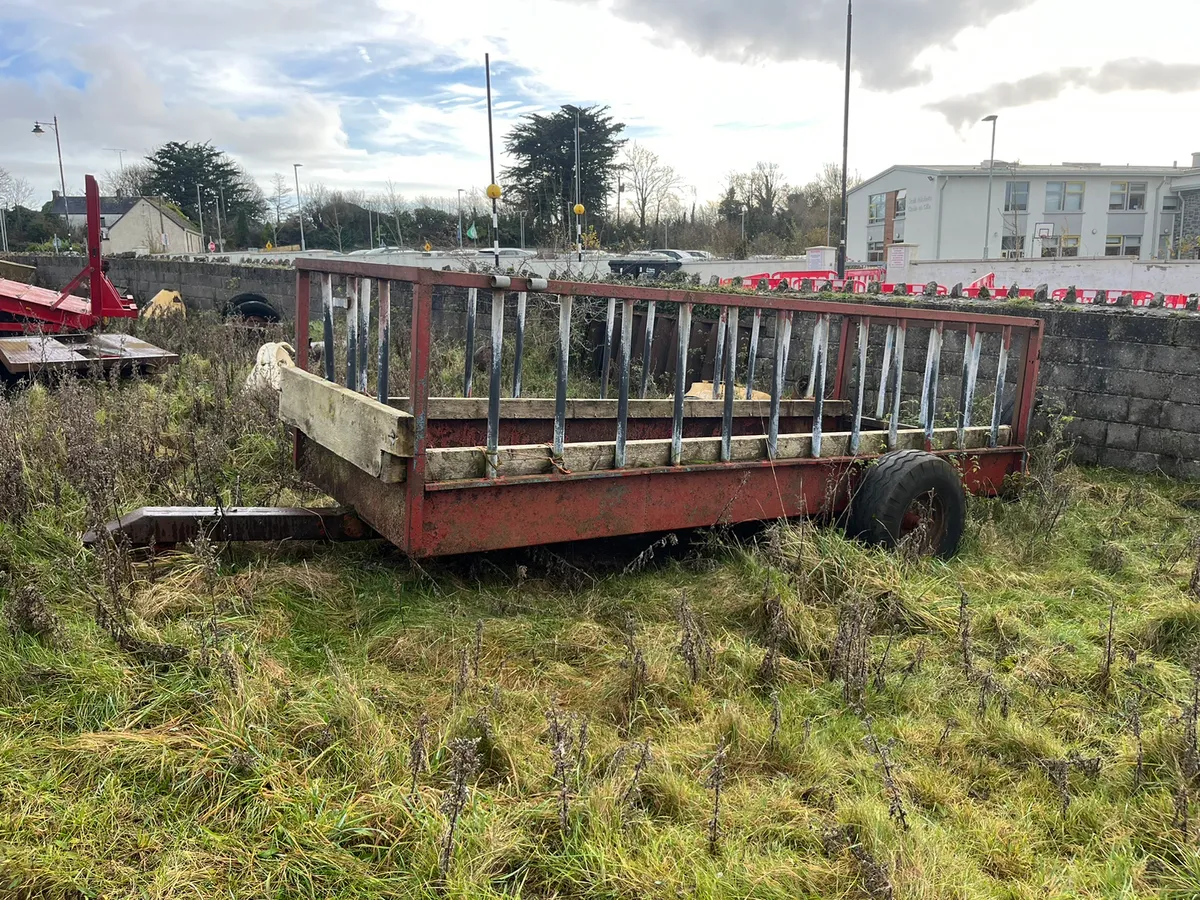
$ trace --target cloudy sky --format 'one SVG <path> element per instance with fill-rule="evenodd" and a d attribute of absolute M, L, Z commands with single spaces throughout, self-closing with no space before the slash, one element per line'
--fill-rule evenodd
<path fill-rule="evenodd" d="M 840 158 L 845 0 L 489 0 L 191 0 L 5 0 L 0 5 L 0 166 L 32 182 L 41 199 L 58 183 L 53 136 L 30 134 L 34 119 L 60 118 L 68 189 L 76 193 L 85 173 L 117 168 L 119 147 L 128 163 L 166 140 L 210 141 L 237 157 L 262 182 L 302 161 L 302 178 L 377 191 L 391 178 L 408 195 L 443 194 L 488 183 L 482 56 L 491 53 L 498 144 L 517 116 L 567 103 L 606 104 L 627 127 L 626 135 L 656 150 L 703 199 L 714 197 L 727 172 L 767 160 L 780 163 L 791 182 L 805 183 L 822 163 Z M 856 0 L 850 167 L 866 177 L 896 163 L 975 163 L 987 157 L 989 133 L 980 116 L 999 113 L 997 157 L 1026 162 L 1187 163 L 1200 146 L 1200 63 L 1187 55 L 1194 42 L 1169 40 L 1175 29 L 1195 29 L 1195 0 L 939 0 Z"/>

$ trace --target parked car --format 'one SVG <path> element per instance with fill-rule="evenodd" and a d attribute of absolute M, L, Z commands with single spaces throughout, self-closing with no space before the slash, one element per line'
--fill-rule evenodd
<path fill-rule="evenodd" d="M 536 257 L 536 252 L 524 249 L 500 247 L 499 250 L 499 256 L 503 259 L 526 259 Z M 494 257 L 495 251 L 491 248 L 478 248 L 475 255 L 482 257 Z"/>
<path fill-rule="evenodd" d="M 702 259 L 706 260 L 715 258 L 711 252 L 700 250 L 688 250 L 686 252 L 697 259 Z"/>
<path fill-rule="evenodd" d="M 681 262 L 689 262 L 693 257 L 690 251 L 671 249 L 653 249 L 651 253 L 663 255 Z"/>
<path fill-rule="evenodd" d="M 608 263 L 611 273 L 615 275 L 636 278 L 644 273 L 656 278 L 678 271 L 683 263 L 679 260 L 668 257 L 664 254 L 650 254 L 635 255 L 611 259 Z"/>

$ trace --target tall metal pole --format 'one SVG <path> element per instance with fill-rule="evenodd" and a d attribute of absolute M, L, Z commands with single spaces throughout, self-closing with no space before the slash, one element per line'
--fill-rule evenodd
<path fill-rule="evenodd" d="M 304 164 L 294 163 L 293 165 L 298 208 L 298 218 L 300 230 L 301 250 L 306 250 L 306 245 L 303 221 L 303 208 L 298 179 L 298 168 Z"/>
<path fill-rule="evenodd" d="M 519 214 L 520 222 L 520 248 L 525 250 L 525 220 L 526 212 L 521 210 Z"/>
<path fill-rule="evenodd" d="M 59 129 L 59 125 L 56 114 L 53 118 L 53 123 L 56 136 L 56 141 L 58 160 L 60 171 L 60 184 L 64 200 L 64 204 L 66 204 L 66 190 L 61 148 L 61 141 Z"/>
<path fill-rule="evenodd" d="M 985 238 L 983 254 L 983 259 L 988 259 L 990 255 L 990 214 L 991 208 L 995 153 L 996 122 L 998 117 L 994 114 L 984 118 L 982 121 L 991 121 L 992 127 L 991 148 L 989 162 L 987 201 L 985 216 Z"/>
<path fill-rule="evenodd" d="M 582 256 L 581 218 L 577 208 L 581 205 L 580 142 L 579 108 L 576 106 L 575 113 L 575 204 L 576 209 L 575 213 L 577 240 L 577 261 L 582 262 Z"/>
<path fill-rule="evenodd" d="M 485 52 L 485 67 L 488 125 L 490 177 L 488 193 L 491 199 L 492 211 L 492 229 L 494 260 L 494 265 L 499 268 L 498 210 L 497 206 L 499 195 L 495 177 L 493 131 L 490 74 L 490 55 Z"/>
<path fill-rule="evenodd" d="M 220 204 L 215 202 L 218 233 L 218 242 L 219 250 L 222 254 L 224 252 L 222 219 Z M 216 201 L 217 198 L 214 192 L 214 200 Z"/>
<path fill-rule="evenodd" d="M 203 241 L 204 233 L 202 206 L 201 189 L 199 184 L 196 185 L 197 203 L 197 209 L 199 220 L 200 230 L 201 252 L 205 252 L 205 242 Z"/>
<path fill-rule="evenodd" d="M 840 216 L 840 235 L 837 262 L 838 279 L 845 279 L 847 247 L 847 179 L 848 157 L 848 139 L 850 96 L 852 29 L 852 0 L 847 0 L 844 113 L 842 174 Z"/>
<path fill-rule="evenodd" d="M 458 239 L 458 244 L 460 251 L 463 249 L 463 230 L 462 207 L 462 199 L 463 189 L 457 189 L 458 207 L 458 231 L 457 235 Z"/>

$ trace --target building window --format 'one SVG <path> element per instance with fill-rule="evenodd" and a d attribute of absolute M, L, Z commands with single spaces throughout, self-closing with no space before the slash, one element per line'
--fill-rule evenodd
<path fill-rule="evenodd" d="M 1046 188 L 1046 199 L 1045 210 L 1049 212 L 1078 212 L 1082 210 L 1085 185 L 1083 181 L 1059 182 L 1048 182 Z"/>
<path fill-rule="evenodd" d="M 1112 182 L 1110 188 L 1110 196 L 1109 207 L 1110 211 L 1145 211 L 1145 206 L 1147 186 L 1147 182 Z"/>
<path fill-rule="evenodd" d="M 896 194 L 894 209 L 894 218 L 898 219 L 904 217 L 906 212 L 906 190 L 899 190 Z"/>
<path fill-rule="evenodd" d="M 1068 257 L 1078 257 L 1080 241 L 1079 235 L 1061 235 L 1063 236 L 1041 238 L 1041 256 L 1045 258 Z"/>
<path fill-rule="evenodd" d="M 1002 237 L 1001 248 L 1002 258 L 1007 259 L 1018 259 L 1023 258 L 1025 254 L 1024 250 L 1025 240 L 1024 236 L 1006 235 Z"/>
<path fill-rule="evenodd" d="M 1105 256 L 1126 256 L 1139 257 L 1141 250 L 1141 235 L 1108 235 L 1106 239 Z"/>
<path fill-rule="evenodd" d="M 867 245 L 867 262 L 874 263 L 880 263 L 884 261 L 884 243 L 881 239 L 880 241 L 869 241 Z"/>
<path fill-rule="evenodd" d="M 1180 198 L 1176 195 L 1168 195 L 1163 197 L 1162 210 L 1164 212 L 1177 212 L 1180 208 Z"/>
<path fill-rule="evenodd" d="M 884 222 L 887 195 L 882 193 L 869 195 L 868 224 L 876 224 Z"/>
<path fill-rule="evenodd" d="M 1006 183 L 1004 212 L 1026 212 L 1028 209 L 1029 181 L 1020 182 L 1012 181 Z"/>

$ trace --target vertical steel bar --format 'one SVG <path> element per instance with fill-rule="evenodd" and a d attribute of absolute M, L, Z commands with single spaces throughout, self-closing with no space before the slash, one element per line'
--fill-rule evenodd
<path fill-rule="evenodd" d="M 347 360 L 346 387 L 354 391 L 357 386 L 358 310 L 358 278 L 351 276 L 346 279 L 345 287 L 347 303 L 346 313 L 347 335 Z"/>
<path fill-rule="evenodd" d="M 410 411 L 414 418 L 414 454 L 409 460 L 406 474 L 404 514 L 406 519 L 406 545 L 400 549 L 417 556 L 426 539 L 424 528 L 424 513 L 426 453 L 429 393 L 429 376 L 433 287 L 427 283 L 415 283 L 413 289 L 410 347 L 412 352 L 409 385 Z"/>
<path fill-rule="evenodd" d="M 624 300 L 622 306 L 619 387 L 615 457 L 615 468 L 625 467 L 630 384 L 631 346 L 633 331 L 633 300 Z"/>
<path fill-rule="evenodd" d="M 721 461 L 726 462 L 731 460 L 732 442 L 732 427 L 734 403 L 739 315 L 738 309 L 734 307 L 732 319 L 727 330 L 727 344 L 725 358 L 721 445 Z"/>
<path fill-rule="evenodd" d="M 691 329 L 692 303 L 679 304 L 677 330 L 677 345 L 671 455 L 671 465 L 679 465 L 681 461 L 684 411 L 684 397 L 687 386 L 688 355 Z"/>
<path fill-rule="evenodd" d="M 762 309 L 757 307 L 754 311 L 748 354 L 747 385 L 745 399 L 750 400 L 753 396 L 756 361 L 762 316 Z"/>
<path fill-rule="evenodd" d="M 600 399 L 606 399 L 609 379 L 613 333 L 614 329 L 616 298 L 608 298 L 605 333 L 602 355 L 601 370 Z"/>
<path fill-rule="evenodd" d="M 653 340 L 656 302 L 652 300 L 647 303 L 645 336 L 640 387 L 640 398 L 645 400 L 647 391 L 648 377 L 652 361 L 651 353 Z"/>
<path fill-rule="evenodd" d="M 782 384 L 786 387 L 787 377 L 787 370 L 789 362 L 791 341 L 792 337 L 794 313 L 789 312 L 784 321 L 783 350 L 783 365 Z"/>
<path fill-rule="evenodd" d="M 1002 334 L 1001 345 L 999 354 L 989 438 L 989 446 L 995 448 L 998 444 L 998 434 L 1001 418 L 1008 358 L 1011 349 L 1012 339 L 1012 326 L 1004 326 Z"/>
<path fill-rule="evenodd" d="M 486 457 L 487 477 L 492 478 L 496 477 L 498 466 L 498 444 L 500 416 L 504 314 L 504 301 L 505 291 L 501 289 L 492 289 L 491 322 L 492 354 L 490 372 L 488 403 L 487 445 Z"/>
<path fill-rule="evenodd" d="M 935 346 L 938 335 L 937 327 L 931 327 L 929 333 L 923 380 L 920 399 L 920 409 L 917 423 L 922 427 L 926 427 L 928 412 L 928 399 L 930 383 L 935 355 Z"/>
<path fill-rule="evenodd" d="M 369 326 L 371 306 L 371 278 L 361 278 L 359 282 L 358 329 L 358 358 L 357 384 L 356 388 L 359 393 L 366 393 L 368 389 L 369 351 Z"/>
<path fill-rule="evenodd" d="M 814 341 L 814 362 L 816 366 L 814 392 L 813 421 L 811 439 L 811 454 L 815 459 L 820 457 L 823 429 L 823 405 L 825 397 L 830 321 L 829 315 L 825 314 L 818 317 L 819 341 Z"/>
<path fill-rule="evenodd" d="M 522 373 L 524 338 L 526 318 L 527 292 L 517 292 L 517 306 L 513 387 L 512 396 L 520 399 L 522 387 Z"/>
<path fill-rule="evenodd" d="M 776 312 L 775 331 L 775 351 L 771 393 L 767 448 L 769 459 L 775 459 L 777 455 L 780 412 L 780 402 L 783 390 L 785 361 L 784 354 L 789 328 L 791 313 L 783 310 Z"/>
<path fill-rule="evenodd" d="M 826 318 L 822 315 L 818 315 L 813 329 L 811 341 L 811 354 L 810 375 L 805 393 L 805 397 L 814 397 L 818 363 L 818 347 L 822 339 L 822 332 L 826 323 Z"/>
<path fill-rule="evenodd" d="M 857 455 L 859 449 L 861 437 L 861 423 L 864 405 L 870 318 L 866 317 L 859 320 L 858 327 L 858 358 L 857 387 L 849 449 L 850 455 Z"/>
<path fill-rule="evenodd" d="M 938 321 L 932 333 L 933 338 L 931 350 L 932 356 L 932 361 L 929 367 L 928 389 L 925 425 L 925 434 L 926 450 L 932 449 L 932 444 L 936 420 L 938 385 L 940 370 L 940 359 L 943 341 L 943 323 Z"/>
<path fill-rule="evenodd" d="M 378 316 L 377 397 L 380 403 L 387 404 L 389 391 L 390 339 L 390 322 L 391 314 L 390 293 L 391 281 L 381 280 L 378 283 Z"/>
<path fill-rule="evenodd" d="M 573 299 L 572 295 L 561 295 L 560 299 L 560 321 L 558 343 L 558 360 L 555 411 L 555 420 L 553 436 L 553 452 L 556 457 L 562 456 L 565 439 L 565 421 L 567 397 L 571 318 Z"/>
<path fill-rule="evenodd" d="M 960 402 L 958 422 L 957 445 L 958 449 L 965 449 L 965 431 L 970 425 L 973 399 L 975 390 L 982 338 L 975 325 L 971 324 L 968 328 L 964 345 L 963 368 L 960 386 Z"/>
<path fill-rule="evenodd" d="M 717 399 L 719 395 L 725 338 L 728 327 L 728 307 L 722 307 L 719 315 L 717 339 L 715 349 L 712 386 L 712 398 Z"/>
<path fill-rule="evenodd" d="M 323 318 L 324 364 L 326 380 L 333 382 L 336 378 L 335 342 L 333 308 L 332 279 L 331 273 L 321 273 L 320 277 L 323 311 Z"/>
<path fill-rule="evenodd" d="M 898 430 L 902 393 L 902 385 L 904 357 L 908 320 L 900 320 L 896 330 L 893 360 L 893 392 L 891 417 L 889 425 L 889 449 L 897 449 L 898 437 Z"/>
<path fill-rule="evenodd" d="M 473 389 L 473 373 L 475 354 L 475 332 L 478 289 L 469 287 L 467 297 L 466 322 L 466 350 L 464 366 L 464 397 L 471 397 Z"/>
<path fill-rule="evenodd" d="M 884 351 L 881 369 L 879 390 L 877 398 L 875 418 L 882 420 L 885 414 L 887 389 L 894 343 L 897 329 L 895 324 L 888 324 L 886 332 Z"/>

